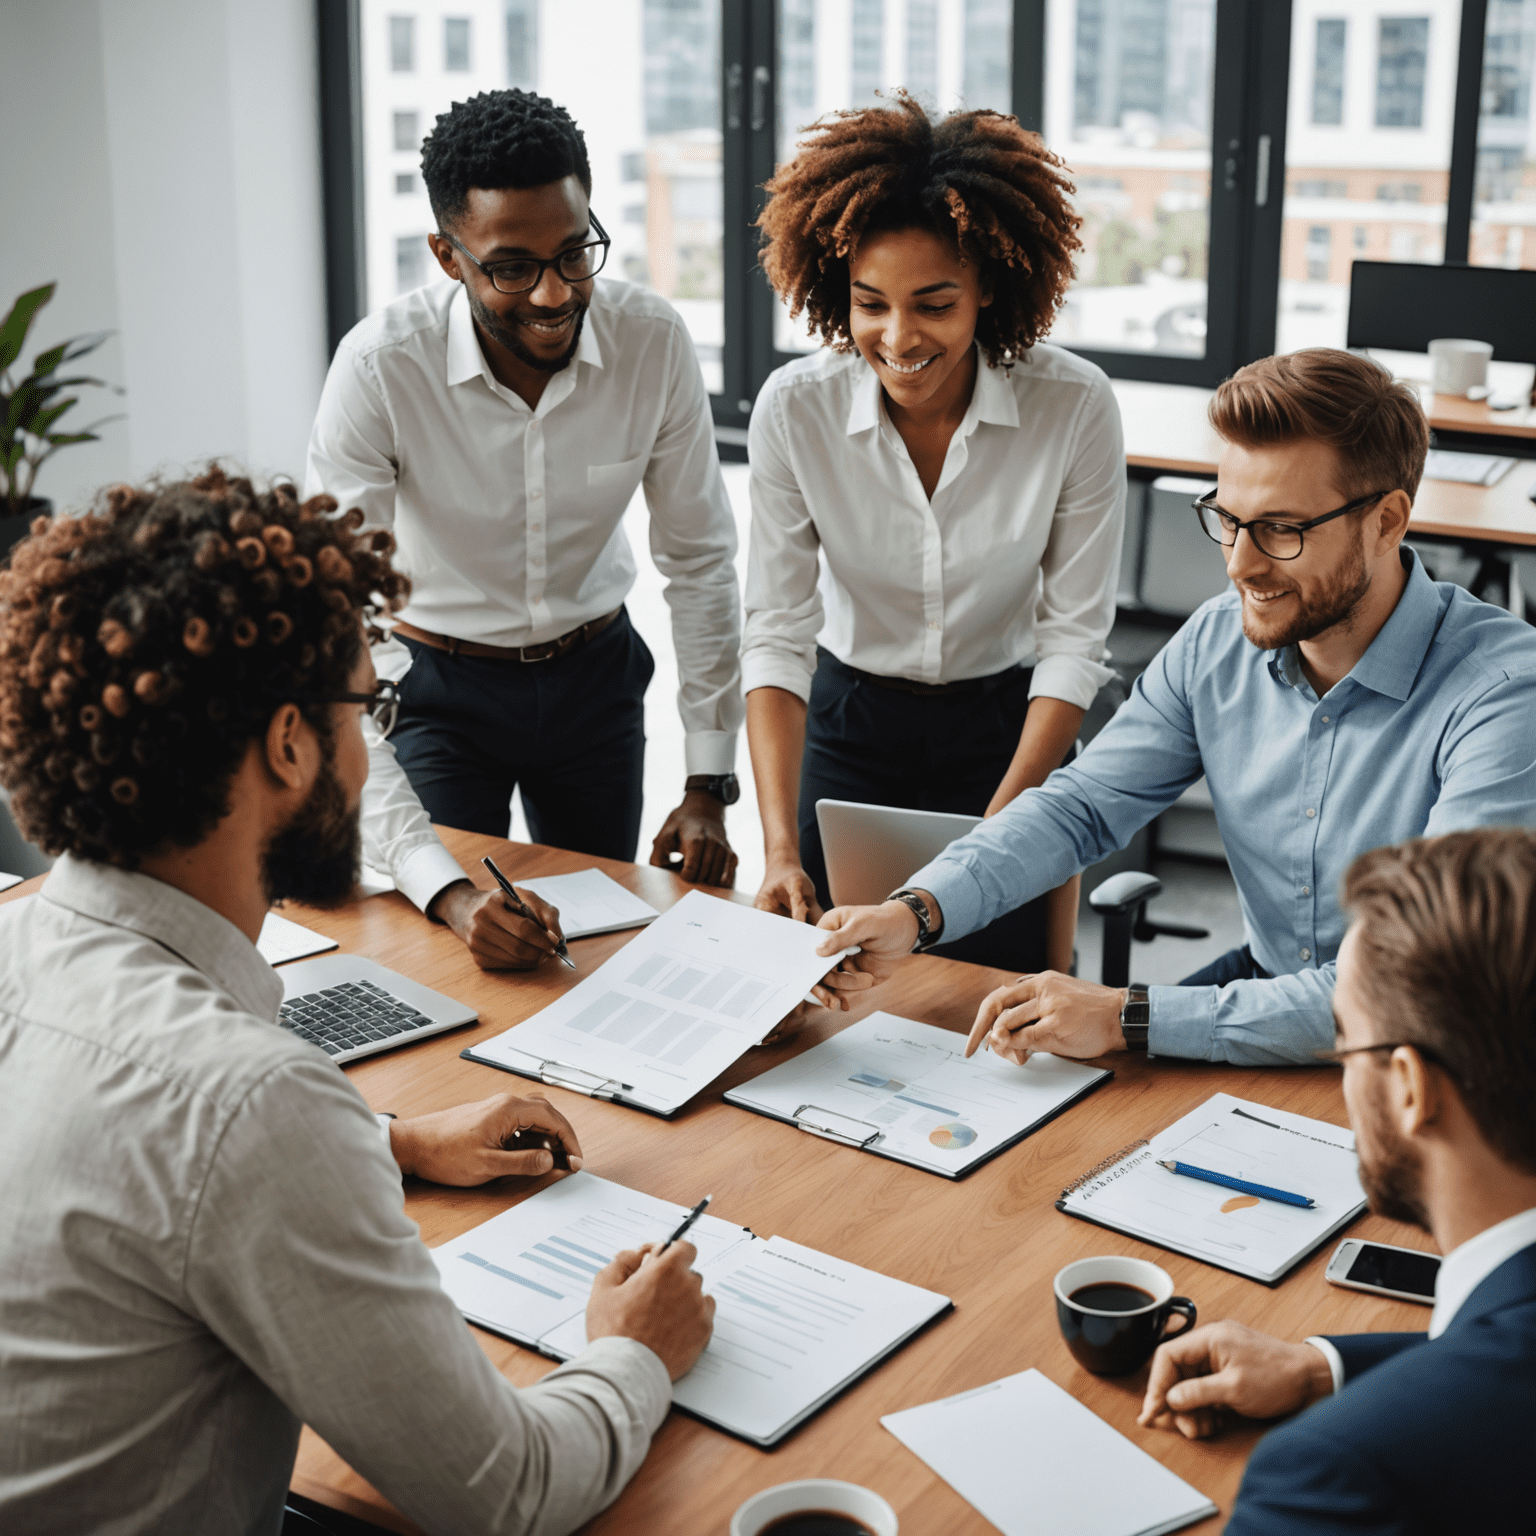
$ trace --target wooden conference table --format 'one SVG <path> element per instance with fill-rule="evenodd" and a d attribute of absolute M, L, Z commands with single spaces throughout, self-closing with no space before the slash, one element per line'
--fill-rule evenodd
<path fill-rule="evenodd" d="M 1213 391 L 1201 388 L 1115 379 L 1112 383 L 1123 419 L 1127 461 L 1131 466 L 1165 473 L 1198 476 L 1214 475 L 1221 446 L 1205 415 Z M 1508 545 L 1536 545 L 1536 505 L 1529 497 L 1536 480 L 1536 460 L 1520 459 L 1493 488 L 1425 479 L 1416 497 L 1410 528 L 1415 534 Z M 1437 430 L 1536 440 L 1536 407 L 1527 406 L 1512 412 L 1492 412 L 1486 405 L 1451 396 L 1434 395 L 1429 412 L 1430 425 Z"/>
<path fill-rule="evenodd" d="M 1250 1069 L 1115 1056 L 1115 1078 L 1041 1131 L 957 1183 L 819 1139 L 721 1102 L 723 1091 L 840 1029 L 849 1018 L 819 1010 L 793 1043 L 753 1051 L 670 1122 L 460 1060 L 463 1047 L 512 1027 L 578 981 L 633 936 L 629 932 L 571 942 L 576 974 L 548 961 L 534 973 L 481 973 L 457 939 L 391 892 L 327 913 L 296 909 L 290 915 L 362 953 L 478 1008 L 478 1024 L 346 1068 L 371 1107 L 409 1116 L 502 1092 L 543 1092 L 578 1128 L 589 1170 L 684 1206 L 713 1191 L 714 1212 L 766 1236 L 778 1234 L 952 1297 L 955 1308 L 769 1453 L 757 1450 L 674 1410 L 659 1432 L 647 1461 L 616 1504 L 586 1527 L 593 1533 L 723 1536 L 734 1508 L 756 1490 L 791 1479 L 831 1475 L 867 1484 L 889 1499 L 909 1536 L 990 1532 L 994 1529 L 880 1426 L 880 1416 L 1035 1366 L 1229 1511 L 1258 1427 L 1239 1427 L 1215 1442 L 1193 1443 L 1134 1424 L 1146 1376 L 1101 1380 L 1078 1368 L 1059 1336 L 1050 1286 L 1055 1271 L 1075 1258 L 1102 1252 L 1141 1254 L 1163 1265 L 1208 1321 L 1230 1316 L 1294 1340 L 1311 1333 L 1426 1328 L 1428 1310 L 1333 1288 L 1321 1279 L 1331 1243 L 1274 1290 L 1059 1214 L 1052 1203 L 1064 1184 L 1131 1140 L 1154 1132 L 1220 1089 L 1337 1123 L 1345 1122 L 1337 1069 Z M 983 995 L 1012 976 L 940 958 L 914 957 L 853 1016 L 880 1008 L 963 1032 Z M 597 866 L 661 909 L 691 888 L 665 871 L 447 830 L 446 844 L 467 869 L 489 851 L 515 879 Z M 513 1204 L 546 1181 L 508 1180 L 464 1191 L 409 1181 L 405 1205 L 429 1245 L 440 1244 Z M 308 1429 L 292 1477 L 297 1492 L 396 1531 L 416 1530 Z M 551 1361 L 476 1329 L 477 1340 L 510 1380 L 527 1385 L 554 1367 Z M 1424 1235 L 1368 1214 L 1350 1232 L 1408 1246 L 1427 1247 Z"/>

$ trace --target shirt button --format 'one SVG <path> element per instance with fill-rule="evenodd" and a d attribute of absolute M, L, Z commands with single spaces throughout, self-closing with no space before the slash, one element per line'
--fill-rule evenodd
<path fill-rule="evenodd" d="M 1310 896 L 1310 886 L 1303 886 L 1300 893 L 1305 896 Z"/>
<path fill-rule="evenodd" d="M 1314 818 L 1316 814 L 1315 808 L 1307 808 L 1305 814 L 1307 818 Z"/>
<path fill-rule="evenodd" d="M 1330 723 L 1330 716 L 1326 715 L 1321 716 L 1322 723 Z"/>
<path fill-rule="evenodd" d="M 1311 959 L 1311 952 L 1309 948 L 1303 947 L 1300 951 L 1300 958 L 1304 961 Z"/>

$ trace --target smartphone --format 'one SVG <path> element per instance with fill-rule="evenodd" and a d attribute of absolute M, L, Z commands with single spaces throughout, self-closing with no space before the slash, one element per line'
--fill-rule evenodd
<path fill-rule="evenodd" d="M 1347 1238 L 1338 1245 L 1325 1271 L 1325 1279 L 1335 1285 L 1427 1305 L 1434 1304 L 1436 1281 L 1441 1261 L 1439 1256 L 1425 1252 Z"/>

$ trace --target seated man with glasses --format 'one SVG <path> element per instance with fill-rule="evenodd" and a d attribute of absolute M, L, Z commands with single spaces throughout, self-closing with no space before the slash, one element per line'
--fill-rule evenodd
<path fill-rule="evenodd" d="M 477 95 L 440 116 L 422 149 L 422 174 L 439 227 L 426 239 L 447 279 L 402 295 L 365 318 L 341 341 L 327 379 L 308 451 L 307 494 L 327 493 L 394 534 L 413 592 L 376 664 L 401 690 L 390 744 L 374 738 L 362 821 L 366 862 L 389 872 L 405 895 L 464 938 L 482 967 L 531 967 L 550 955 L 560 930 L 554 911 L 530 896 L 539 924 L 514 914 L 498 893 L 478 890 L 433 834 L 431 821 L 505 837 L 519 788 L 534 840 L 608 858 L 633 859 L 641 826 L 645 691 L 655 666 L 623 605 L 637 573 L 621 520 L 637 489 L 645 487 L 652 556 L 665 578 L 676 646 L 687 777 L 682 801 L 656 833 L 650 859 L 691 879 L 730 886 L 737 861 L 725 834 L 724 808 L 737 797 L 733 752 L 742 714 L 735 526 L 719 468 L 709 401 L 694 344 L 679 314 L 650 290 L 603 275 L 611 240 L 589 205 L 591 175 L 584 137 L 563 108 L 530 92 L 506 90 Z"/>
<path fill-rule="evenodd" d="M 1341 876 L 1357 854 L 1412 837 L 1483 825 L 1536 823 L 1536 631 L 1519 619 L 1429 575 L 1403 539 L 1425 462 L 1429 429 L 1415 395 L 1367 359 L 1325 348 L 1251 363 L 1216 390 L 1210 419 L 1224 442 L 1216 490 L 1195 505 L 1236 589 L 1202 605 L 1139 677 L 1131 698 L 1078 759 L 952 845 L 882 906 L 832 910 L 822 954 L 857 944 L 863 953 L 829 983 L 866 988 L 915 946 L 960 937 L 1106 857 L 1204 775 L 1242 906 L 1246 942 L 1177 986 L 1109 988 L 1053 972 L 1023 977 L 984 1000 L 969 1040 L 1020 1062 L 1036 1049 L 1079 1058 L 1138 1048 L 1160 1055 L 1250 1063 L 1305 1062 L 1331 1039 L 1334 962 L 1345 925 L 1336 897 Z"/>

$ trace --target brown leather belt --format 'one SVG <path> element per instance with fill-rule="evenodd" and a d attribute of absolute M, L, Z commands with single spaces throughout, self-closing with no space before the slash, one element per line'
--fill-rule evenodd
<path fill-rule="evenodd" d="M 431 632 L 396 618 L 393 631 L 407 638 L 456 656 L 524 663 L 532 663 L 558 659 L 575 650 L 614 623 L 624 611 L 623 605 L 609 613 L 588 622 L 552 640 L 531 646 L 505 647 Z"/>

